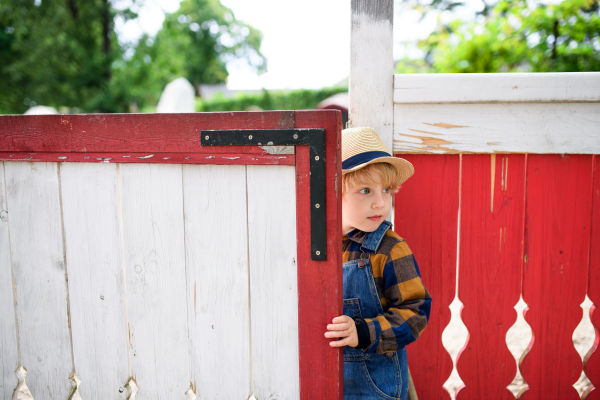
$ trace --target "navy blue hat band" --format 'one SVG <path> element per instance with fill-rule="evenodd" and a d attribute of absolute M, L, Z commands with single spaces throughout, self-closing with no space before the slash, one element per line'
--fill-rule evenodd
<path fill-rule="evenodd" d="M 358 155 L 353 156 L 342 162 L 342 170 L 348 170 L 360 165 L 381 157 L 392 157 L 389 153 L 381 151 L 371 151 L 367 152 L 356 154 Z"/>

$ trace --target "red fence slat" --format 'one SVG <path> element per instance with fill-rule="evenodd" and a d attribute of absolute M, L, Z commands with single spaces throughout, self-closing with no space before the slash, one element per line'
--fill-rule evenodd
<path fill-rule="evenodd" d="M 459 155 L 409 155 L 398 155 L 411 162 L 416 170 L 414 176 L 405 183 L 395 197 L 395 221 L 394 230 L 405 239 L 413 252 L 421 273 L 424 284 L 433 297 L 430 322 L 419 339 L 407 347 L 410 370 L 418 396 L 423 399 L 450 399 L 449 395 L 442 386 L 452 372 L 452 360 L 442 344 L 441 335 L 451 319 L 449 306 L 455 296 L 457 233 L 459 186 Z"/>
<path fill-rule="evenodd" d="M 585 364 L 585 373 L 592 383 L 596 388 L 588 396 L 586 400 L 596 400 L 600 399 L 600 352 L 598 349 L 598 342 L 599 338 L 598 333 L 600 329 L 600 157 L 594 155 L 594 184 L 592 198 L 593 203 L 592 212 L 591 245 L 588 290 L 588 297 L 595 304 L 595 309 L 591 315 L 592 322 L 596 330 L 595 347 L 595 352 L 590 355 Z"/>
<path fill-rule="evenodd" d="M 299 362 L 300 384 L 300 398 L 304 400 L 315 399 L 343 399 L 343 355 L 341 347 L 336 349 L 329 346 L 330 341 L 323 336 L 327 325 L 336 316 L 343 314 L 342 296 L 343 292 L 341 234 L 341 203 L 337 197 L 341 195 L 341 159 L 335 158 L 341 143 L 341 113 L 336 111 L 329 113 L 310 111 L 296 111 L 295 116 L 295 128 L 325 127 L 326 133 L 326 174 L 327 242 L 327 266 L 335 265 L 339 268 L 324 267 L 322 262 L 310 260 L 310 236 L 298 236 L 298 309 L 300 358 Z M 309 150 L 307 146 L 296 146 L 297 205 L 297 226 L 310 233 L 310 197 L 307 183 L 310 179 Z M 330 290 L 333 286 L 338 290 Z M 304 356 L 309 354 L 313 357 Z"/>
<path fill-rule="evenodd" d="M 259 114 L 255 112 L 188 113 L 184 114 L 123 114 L 37 115 L 9 115 L 0 117 L 0 152 L 12 152 L 45 153 L 49 152 L 82 153 L 114 153 L 139 152 L 168 153 L 172 152 L 202 154 L 226 153 L 231 154 L 268 154 L 262 149 L 255 146 L 200 146 L 200 130 L 227 129 L 280 129 L 294 127 L 294 111 L 266 111 Z"/>
<path fill-rule="evenodd" d="M 523 399 L 579 399 L 578 393 L 572 386 L 578 379 L 582 370 L 581 358 L 573 346 L 572 336 L 583 315 L 580 306 L 584 299 L 587 289 L 588 258 L 590 253 L 590 221 L 592 182 L 592 155 L 529 155 L 527 171 L 527 196 L 525 228 L 525 252 L 523 284 L 523 297 L 529 308 L 525 317 L 532 329 L 534 337 L 533 346 L 521 365 L 522 375 L 531 388 L 522 395 Z"/>
<path fill-rule="evenodd" d="M 516 362 L 506 345 L 506 332 L 515 323 L 517 315 L 513 308 L 519 300 L 521 289 L 521 273 L 523 249 L 523 225 L 525 201 L 525 154 L 479 154 L 462 156 L 459 283 L 459 297 L 464 305 L 461 316 L 469 332 L 469 341 L 457 361 L 457 370 L 466 386 L 456 394 L 458 399 L 514 399 L 513 395 L 507 388 L 516 374 Z"/>

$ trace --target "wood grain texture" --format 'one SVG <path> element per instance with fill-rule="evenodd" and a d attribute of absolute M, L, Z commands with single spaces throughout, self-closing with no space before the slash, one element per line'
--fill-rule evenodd
<path fill-rule="evenodd" d="M 368 126 L 376 130 L 384 142 L 391 150 L 394 118 L 393 109 L 393 4 L 393 0 L 380 0 L 375 2 L 366 0 L 352 0 L 351 5 L 352 12 L 351 21 L 351 59 L 349 85 L 350 106 L 349 115 L 351 127 Z"/>
<path fill-rule="evenodd" d="M 4 163 L 0 162 L 0 317 L 0 397 L 6 399 L 10 398 L 18 382 L 14 372 L 19 365 L 18 347 L 17 338 L 17 329 L 15 315 L 15 308 L 12 271 L 10 251 L 9 228 L 9 216 L 6 195 L 6 186 L 4 178 Z"/>
<path fill-rule="evenodd" d="M 338 110 L 327 113 L 319 113 L 312 111 L 296 111 L 295 116 L 296 128 L 308 128 L 325 127 L 326 171 L 327 261 L 312 261 L 310 255 L 310 210 L 310 177 L 309 150 L 307 146 L 296 147 L 296 207 L 298 282 L 298 303 L 300 370 L 300 396 L 302 400 L 323 399 L 343 399 L 343 350 L 331 348 L 328 340 L 323 337 L 327 325 L 335 317 L 343 314 L 343 283 L 341 251 L 341 158 L 340 154 L 341 136 L 341 114 Z"/>
<path fill-rule="evenodd" d="M 182 167 L 178 165 L 129 164 L 120 166 L 124 253 L 127 288 L 127 305 L 130 333 L 131 373 L 140 389 L 140 396 L 151 396 L 156 399 L 182 397 L 191 382 L 187 313 L 187 289 L 184 238 Z"/>
<path fill-rule="evenodd" d="M 250 289 L 253 387 L 254 396 L 262 400 L 287 399 L 300 399 L 299 379 L 298 308 L 295 187 L 295 168 L 284 166 L 247 166 L 249 260 L 250 264 Z"/>
<path fill-rule="evenodd" d="M 459 194 L 459 179 L 460 155 L 442 155 L 433 157 L 429 155 L 406 155 L 402 157 L 413 164 L 415 171 L 414 176 L 404 183 L 395 197 L 395 213 L 394 230 L 406 240 L 414 255 L 420 271 L 423 283 L 432 296 L 431 316 L 427 327 L 418 340 L 407 347 L 410 370 L 419 399 L 450 399 L 443 385 L 450 375 L 453 367 L 452 360 L 443 346 L 441 339 L 442 333 L 448 324 L 451 316 L 449 306 L 455 297 L 457 254 L 457 237 Z"/>
<path fill-rule="evenodd" d="M 461 215 L 459 278 L 459 297 L 464 304 L 461 316 L 470 334 L 466 347 L 457 359 L 457 370 L 466 386 L 457 394 L 457 399 L 491 398 L 513 400 L 514 396 L 507 388 L 516 375 L 516 363 L 506 344 L 506 332 L 515 322 L 517 317 L 514 307 L 520 299 L 523 251 L 526 156 L 512 155 L 462 155 Z"/>
<path fill-rule="evenodd" d="M 129 377 L 127 350 L 127 322 L 121 260 L 121 249 L 118 211 L 120 207 L 117 190 L 117 166 L 108 164 L 91 164 L 63 163 L 60 167 L 66 251 L 69 278 L 68 282 L 75 371 L 82 383 L 78 389 L 84 399 L 102 398 L 125 399 L 125 394 L 118 391 Z"/>
<path fill-rule="evenodd" d="M 530 389 L 523 394 L 524 399 L 552 398 L 569 399 L 579 399 L 578 393 L 572 386 L 580 376 L 582 368 L 581 358 L 573 346 L 572 335 L 582 317 L 580 305 L 584 300 L 587 289 L 588 258 L 590 253 L 590 212 L 592 205 L 592 156 L 584 155 L 529 155 L 527 170 L 527 197 L 525 227 L 525 244 L 523 298 L 529 308 L 525 316 L 533 332 L 533 346 L 521 365 L 521 372 Z"/>
<path fill-rule="evenodd" d="M 147 163 L 180 164 L 245 165 L 294 165 L 294 156 L 282 154 L 267 155 L 257 154 L 234 154 L 203 151 L 205 152 L 199 153 L 190 152 L 176 153 L 153 153 L 149 152 L 143 153 L 112 153 L 108 152 L 102 153 L 90 153 L 84 152 L 78 153 L 68 152 L 48 153 L 30 152 L 0 152 L 0 161 L 57 162 L 111 163 Z"/>
<path fill-rule="evenodd" d="M 587 376 L 596 388 L 588 396 L 585 400 L 596 400 L 600 399 L 600 352 L 598 348 L 600 339 L 599 335 L 600 327 L 600 157 L 596 154 L 593 158 L 593 181 L 591 227 L 591 239 L 589 263 L 588 288 L 588 296 L 593 303 L 590 317 L 596 330 L 596 336 L 593 348 L 594 352 L 584 361 L 584 370 Z"/>
<path fill-rule="evenodd" d="M 68 378 L 72 370 L 71 346 L 67 310 L 67 289 L 61 216 L 58 170 L 58 163 L 42 163 L 12 162 L 5 164 L 7 199 L 10 209 L 10 228 L 13 271 L 16 286 L 17 300 L 16 312 L 19 323 L 19 337 L 21 356 L 21 364 L 30 372 L 27 376 L 27 385 L 35 398 L 68 398 L 70 386 Z"/>
<path fill-rule="evenodd" d="M 486 103 L 482 104 L 396 104 L 394 111 L 394 153 L 423 153 L 434 154 L 457 153 L 522 153 L 595 154 L 600 153 L 600 103 L 503 103 L 495 104 Z"/>
<path fill-rule="evenodd" d="M 427 74 L 394 74 L 394 102 L 407 104 L 414 103 L 459 103 L 484 102 L 600 102 L 600 72 L 578 72 L 562 73 L 507 73 Z"/>
<path fill-rule="evenodd" d="M 12 115 L 0 117 L 0 151 L 15 152 L 123 153 L 128 152 L 152 154 L 157 153 L 195 153 L 260 154 L 267 155 L 266 151 L 257 146 L 229 146 L 218 149 L 202 147 L 200 141 L 200 131 L 215 129 L 273 129 L 293 127 L 293 111 L 267 111 L 262 113 L 240 112 L 174 114 L 104 114 L 82 115 Z"/>
<path fill-rule="evenodd" d="M 247 399 L 251 394 L 249 278 L 246 200 L 246 166 L 184 166 L 184 194 L 188 313 L 191 364 L 193 391 L 201 399 Z"/>

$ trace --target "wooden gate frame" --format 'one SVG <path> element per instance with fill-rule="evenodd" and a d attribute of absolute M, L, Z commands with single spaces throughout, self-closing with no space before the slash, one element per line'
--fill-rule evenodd
<path fill-rule="evenodd" d="M 242 165 L 296 165 L 296 197 L 299 363 L 300 398 L 304 400 L 313 399 L 343 399 L 343 364 L 342 350 L 331 348 L 323 334 L 332 318 L 342 314 L 341 227 L 341 202 L 338 190 L 341 184 L 341 113 L 334 110 L 311 111 L 238 112 L 177 114 L 117 114 L 4 116 L 0 117 L 0 161 L 144 163 Z M 203 130 L 268 130 L 312 129 L 324 129 L 325 153 L 325 220 L 312 223 L 324 223 L 326 230 L 326 261 L 311 260 L 311 210 L 309 145 L 297 145 L 292 152 L 290 147 L 261 145 L 233 146 L 202 146 L 200 135 Z"/>

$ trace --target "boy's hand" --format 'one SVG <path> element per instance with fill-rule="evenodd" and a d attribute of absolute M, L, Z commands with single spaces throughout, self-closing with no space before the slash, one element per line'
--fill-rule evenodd
<path fill-rule="evenodd" d="M 326 338 L 343 338 L 341 339 L 332 341 L 329 343 L 331 347 L 341 347 L 347 345 L 351 347 L 356 347 L 359 342 L 355 322 L 353 319 L 345 315 L 343 315 L 333 319 L 331 324 L 327 325 L 328 332 L 324 333 Z"/>

